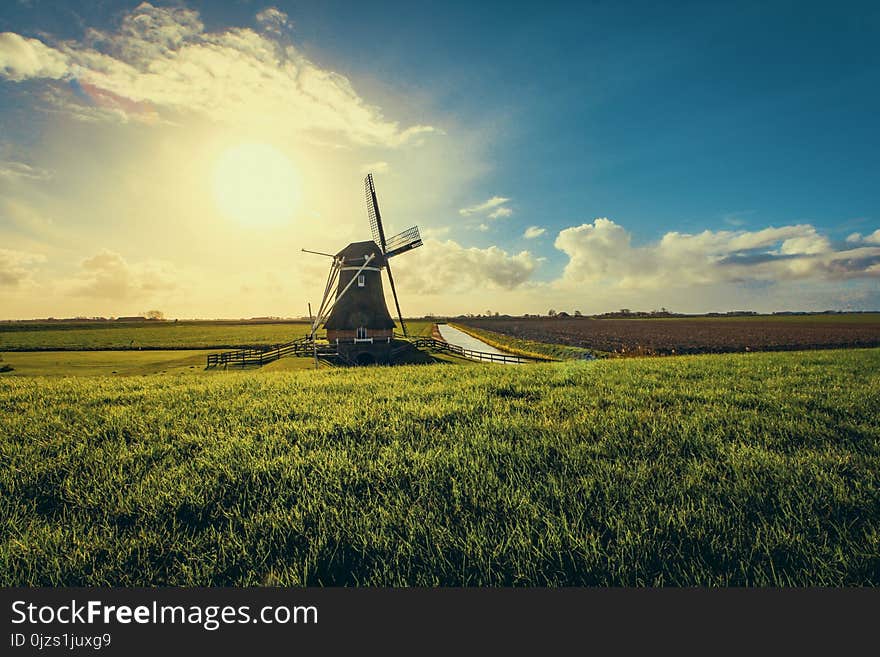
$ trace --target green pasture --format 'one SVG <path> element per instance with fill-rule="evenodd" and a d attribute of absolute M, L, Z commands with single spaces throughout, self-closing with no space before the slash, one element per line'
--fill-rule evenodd
<path fill-rule="evenodd" d="M 510 367 L 489 365 L 234 372 L 212 375 L 41 377 L 0 375 L 0 585 L 777 585 L 823 586 L 880 585 L 880 349 L 864 349 L 566 362 Z"/>
<path fill-rule="evenodd" d="M 303 322 L 257 323 L 237 322 L 171 322 L 77 323 L 73 324 L 53 323 L 0 323 L 0 353 L 16 351 L 101 350 L 177 349 L 232 349 L 240 347 L 284 343 L 306 335 L 310 329 L 310 324 Z M 406 323 L 411 335 L 430 335 L 432 322 L 414 320 Z"/>
<path fill-rule="evenodd" d="M 13 369 L 0 374 L 0 376 L 127 376 L 181 374 L 213 374 L 219 370 L 205 370 L 207 354 L 216 352 L 209 350 L 166 350 L 124 351 L 62 351 L 10 352 L 3 354 L 0 366 L 7 365 Z M 265 366 L 260 371 L 276 371 L 314 368 L 314 361 L 309 358 L 288 357 Z"/>

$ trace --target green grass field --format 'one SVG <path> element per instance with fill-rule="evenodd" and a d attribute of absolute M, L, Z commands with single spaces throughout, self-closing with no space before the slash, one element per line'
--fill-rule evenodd
<path fill-rule="evenodd" d="M 3 355 L 0 366 L 7 365 L 13 370 L 0 373 L 0 377 L 23 376 L 137 376 L 179 374 L 202 374 L 213 375 L 224 370 L 206 370 L 206 356 L 213 350 L 148 350 L 144 351 L 55 351 L 9 352 Z M 276 371 L 314 368 L 314 361 L 309 358 L 289 357 L 266 365 L 260 371 Z"/>
<path fill-rule="evenodd" d="M 246 345 L 278 344 L 289 341 L 307 334 L 309 327 L 306 323 L 255 324 L 218 322 L 158 322 L 156 323 L 84 324 L 64 325 L 36 324 L 23 326 L 17 325 L 0 325 L 0 352 L 27 350 L 64 350 L 177 349 L 192 349 L 233 348 Z"/>
<path fill-rule="evenodd" d="M 250 584 L 493 585 L 812 585 L 880 585 L 880 349 L 569 362 L 512 367 L 486 365 L 335 369 L 316 372 L 229 372 L 219 376 L 91 377 L 51 378 L 0 376 L 0 579 L 3 585 L 171 585 Z"/>
<path fill-rule="evenodd" d="M 25 351 L 163 349 L 231 349 L 248 345 L 280 344 L 306 335 L 311 327 L 303 322 L 269 323 L 207 322 L 105 323 L 49 324 L 43 323 L 0 323 L 0 352 Z M 413 320 L 406 322 L 411 335 L 430 335 L 432 322 Z"/>
<path fill-rule="evenodd" d="M 28 329 L 0 330 L 0 344 L 7 350 L 0 353 L 0 376 L 86 376 L 109 375 L 125 376 L 194 373 L 204 373 L 207 354 L 248 344 L 275 344 L 305 335 L 309 328 L 304 324 L 194 323 L 131 324 L 121 327 L 96 324 L 88 328 L 41 324 Z M 312 359 L 288 357 L 262 367 L 262 372 L 314 369 Z M 431 335 L 432 322 L 411 320 L 407 325 L 410 336 Z M 435 355 L 436 360 L 463 363 L 461 359 Z M 205 348 L 212 343 L 218 343 L 214 348 Z M 4 372 L 3 367 L 10 367 L 11 371 Z"/>

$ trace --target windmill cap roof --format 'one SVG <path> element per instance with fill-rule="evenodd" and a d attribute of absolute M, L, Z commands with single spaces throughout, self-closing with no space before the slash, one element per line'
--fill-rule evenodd
<path fill-rule="evenodd" d="M 374 253 L 374 257 L 369 266 L 374 267 L 381 267 L 385 265 L 385 259 L 378 245 L 371 240 L 358 242 L 351 243 L 339 252 L 335 256 L 344 260 L 346 265 L 352 266 L 357 265 L 362 265 L 366 257 Z"/>

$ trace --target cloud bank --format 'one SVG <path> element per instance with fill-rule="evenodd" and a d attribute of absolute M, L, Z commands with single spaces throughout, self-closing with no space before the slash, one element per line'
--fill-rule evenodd
<path fill-rule="evenodd" d="M 73 295 L 103 299 L 122 300 L 147 298 L 157 293 L 174 290 L 178 286 L 179 273 L 168 263 L 152 260 L 130 265 L 120 254 L 105 249 L 97 254 L 82 261 L 80 272 L 69 282 L 68 293 Z"/>
<path fill-rule="evenodd" d="M 116 32 L 89 29 L 84 40 L 49 43 L 10 32 L 0 34 L 0 77 L 17 82 L 32 79 L 67 82 L 48 91 L 45 99 L 74 117 L 86 120 L 155 118 L 193 112 L 217 121 L 246 125 L 270 125 L 281 133 L 314 133 L 341 136 L 351 144 L 371 146 L 398 147 L 436 129 L 427 125 L 402 126 L 385 118 L 380 109 L 365 102 L 346 77 L 317 65 L 292 46 L 272 37 L 289 24 L 285 14 L 273 8 L 259 12 L 257 20 L 264 29 L 263 34 L 247 28 L 232 28 L 217 32 L 207 32 L 197 12 L 191 9 L 155 7 L 145 1 L 124 17 Z"/>
<path fill-rule="evenodd" d="M 634 247 L 631 234 L 613 221 L 606 218 L 597 218 L 592 222 L 561 230 L 554 245 L 569 257 L 560 284 L 602 283 L 611 287 L 651 289 L 732 282 L 777 281 L 815 279 L 835 280 L 877 276 L 880 271 L 880 247 L 834 248 L 829 239 L 807 224 L 773 227 L 757 231 L 706 231 L 696 234 L 668 232 L 657 242 Z"/>
<path fill-rule="evenodd" d="M 36 254 L 14 250 L 0 248 L 0 288 L 20 288 L 33 283 L 33 276 L 35 268 L 46 259 L 43 255 Z"/>
<path fill-rule="evenodd" d="M 848 236 L 846 240 L 847 243 L 854 244 L 862 243 L 872 245 L 880 245 L 880 228 L 872 233 L 864 236 L 859 233 L 854 233 Z"/>
<path fill-rule="evenodd" d="M 412 292 L 423 294 L 440 294 L 479 290 L 513 290 L 529 280 L 538 266 L 538 260 L 528 251 L 511 254 L 495 245 L 485 248 L 465 247 L 452 240 L 426 240 L 425 245 L 411 256 L 394 260 L 395 271 L 401 270 L 401 286 Z"/>

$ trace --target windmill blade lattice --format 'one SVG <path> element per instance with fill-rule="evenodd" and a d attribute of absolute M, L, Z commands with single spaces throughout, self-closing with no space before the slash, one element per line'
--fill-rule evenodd
<path fill-rule="evenodd" d="M 386 258 L 390 258 L 420 246 L 423 244 L 417 225 L 406 230 L 388 239 L 385 252 Z"/>
<path fill-rule="evenodd" d="M 365 179 L 365 192 L 368 214 L 373 240 L 379 247 L 385 259 L 385 269 L 387 273 L 401 328 L 405 336 L 409 335 L 400 308 L 389 259 L 393 257 L 422 245 L 422 241 L 416 225 L 394 236 L 386 243 L 386 239 L 372 174 L 368 174 Z"/>
<path fill-rule="evenodd" d="M 380 248 L 383 254 L 386 250 L 386 245 L 383 226 L 382 227 L 381 216 L 378 205 L 372 174 L 368 174 L 365 179 L 365 195 L 368 214 L 373 240 Z"/>

